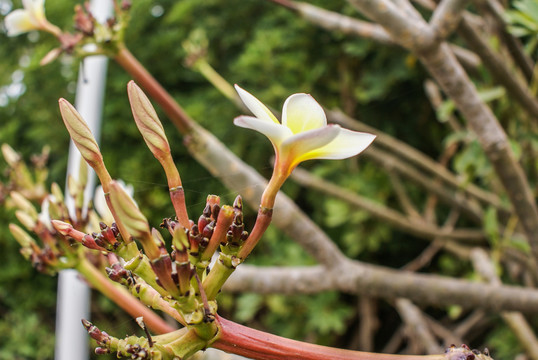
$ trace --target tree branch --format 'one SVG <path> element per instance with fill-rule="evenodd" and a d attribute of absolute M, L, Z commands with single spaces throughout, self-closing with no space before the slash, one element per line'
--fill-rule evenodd
<path fill-rule="evenodd" d="M 476 89 L 445 43 L 419 56 L 422 62 L 437 81 L 446 94 L 452 98 L 477 136 L 482 147 L 493 166 L 505 189 L 517 215 L 522 224 L 525 233 L 532 247 L 534 258 L 538 259 L 538 213 L 532 192 L 522 169 L 515 157 L 505 134 L 491 110 L 480 98 Z"/>
<path fill-rule="evenodd" d="M 464 8 L 467 3 L 467 0 L 442 0 L 436 8 L 429 23 L 432 30 L 439 39 L 445 39 L 456 29 L 460 22 Z"/>
<path fill-rule="evenodd" d="M 261 294 L 311 294 L 333 290 L 356 294 L 380 297 L 386 299 L 407 298 L 417 304 L 421 304 L 442 307 L 456 304 L 466 309 L 479 308 L 494 312 L 501 310 L 538 314 L 538 290 L 506 285 L 498 286 L 435 275 L 411 273 L 349 260 L 329 269 L 322 266 L 302 267 L 260 267 L 241 265 L 230 278 L 224 287 L 227 292 L 255 292 Z"/>

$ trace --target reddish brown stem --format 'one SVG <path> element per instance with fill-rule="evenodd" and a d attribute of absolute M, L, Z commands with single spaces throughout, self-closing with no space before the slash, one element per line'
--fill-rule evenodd
<path fill-rule="evenodd" d="M 257 244 L 260 239 L 267 229 L 271 222 L 272 218 L 273 209 L 268 208 L 261 206 L 258 212 L 258 214 L 254 228 L 239 252 L 238 257 L 243 260 L 248 256 Z"/>
<path fill-rule="evenodd" d="M 115 57 L 115 61 L 125 69 L 133 78 L 151 97 L 157 101 L 163 110 L 182 134 L 184 135 L 188 133 L 192 127 L 193 121 L 184 110 L 158 82 L 131 53 L 126 47 L 122 46 Z"/>
<path fill-rule="evenodd" d="M 211 346 L 227 352 L 259 360 L 274 360 L 291 359 L 314 360 L 409 360 L 439 360 L 444 359 L 444 355 L 418 356 L 411 356 L 371 353 L 339 349 L 302 342 L 281 337 L 246 327 L 223 318 L 217 315 L 217 320 L 220 325 L 220 330 L 219 337 Z"/>

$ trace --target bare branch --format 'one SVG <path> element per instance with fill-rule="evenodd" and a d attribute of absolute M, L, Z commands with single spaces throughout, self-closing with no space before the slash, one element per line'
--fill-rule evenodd
<path fill-rule="evenodd" d="M 491 110 L 480 98 L 476 89 L 446 44 L 443 44 L 426 53 L 419 56 L 422 62 L 437 81 L 446 94 L 452 98 L 471 126 L 502 183 L 522 224 L 525 233 L 531 245 L 535 259 L 538 258 L 538 213 L 532 192 L 522 169 L 515 157 L 505 134 Z"/>
<path fill-rule="evenodd" d="M 409 17 L 405 11 L 401 11 L 398 6 L 388 0 L 347 0 L 350 4 L 367 17 L 385 28 L 392 38 L 397 40 L 400 45 L 405 48 L 417 52 L 421 52 L 435 44 L 436 42 L 435 36 L 426 22 L 421 18 Z"/>
<path fill-rule="evenodd" d="M 479 2 L 485 5 L 485 7 L 492 15 L 497 24 L 497 26 L 501 39 L 506 46 L 510 55 L 522 71 L 528 83 L 532 81 L 534 74 L 534 64 L 531 58 L 526 54 L 520 41 L 507 31 L 505 21 L 503 16 L 504 14 L 504 10 L 501 4 L 496 0 L 484 0 Z"/>
<path fill-rule="evenodd" d="M 383 44 L 397 45 L 396 44 L 388 33 L 379 25 L 356 19 L 323 9 L 307 3 L 299 2 L 294 2 L 295 9 L 304 19 L 321 27 L 327 30 L 334 31 L 338 31 L 344 33 L 371 39 Z"/>
<path fill-rule="evenodd" d="M 538 313 L 538 290 L 507 285 L 499 286 L 427 274 L 409 273 L 354 261 L 347 260 L 330 269 L 321 266 L 303 267 L 259 267 L 244 265 L 240 266 L 227 282 L 224 288 L 230 292 L 247 291 L 263 294 L 279 293 L 284 294 L 312 294 L 332 290 L 338 290 L 343 292 L 392 299 L 404 296 L 415 303 L 441 307 L 456 304 L 466 309 L 481 308 L 495 312 L 502 310 L 530 313 Z"/>

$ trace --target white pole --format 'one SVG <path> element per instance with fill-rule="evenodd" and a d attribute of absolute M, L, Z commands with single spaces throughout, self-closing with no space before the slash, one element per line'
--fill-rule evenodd
<path fill-rule="evenodd" d="M 80 280 L 75 270 L 65 270 L 60 272 L 58 282 L 56 330 L 55 360 L 68 360 L 73 359 L 84 360 L 88 359 L 88 336 L 81 323 L 82 318 L 88 319 L 90 314 L 90 290 L 84 281 Z M 76 93 L 75 107 L 86 121 L 96 139 L 99 141 L 102 110 L 103 105 L 107 66 L 108 62 L 106 56 L 93 56 L 85 59 L 79 71 L 78 81 Z M 112 14 L 112 0 L 91 0 L 90 6 L 93 16 L 100 22 L 105 22 Z M 67 175 L 77 178 L 81 157 L 73 142 L 71 140 L 69 152 Z M 89 200 L 92 196 L 95 185 L 95 175 L 92 170 L 88 177 L 88 182 L 85 192 L 85 201 Z M 74 214 L 74 200 L 66 193 L 66 201 L 69 211 Z"/>

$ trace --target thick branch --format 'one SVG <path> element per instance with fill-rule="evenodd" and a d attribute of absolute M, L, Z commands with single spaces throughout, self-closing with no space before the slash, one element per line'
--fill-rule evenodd
<path fill-rule="evenodd" d="M 367 17 L 385 28 L 392 38 L 397 40 L 399 45 L 405 48 L 416 52 L 420 52 L 428 48 L 436 43 L 435 35 L 431 30 L 427 23 L 421 18 L 410 17 L 396 5 L 388 0 L 348 0 L 349 3 L 356 8 Z"/>
<path fill-rule="evenodd" d="M 439 39 L 446 39 L 457 27 L 460 22 L 464 8 L 467 3 L 467 0 L 442 0 L 435 10 L 430 21 L 430 27 Z"/>
<path fill-rule="evenodd" d="M 434 225 L 412 218 L 406 216 L 383 205 L 361 196 L 350 192 L 324 180 L 313 176 L 303 169 L 295 169 L 292 175 L 293 179 L 302 185 L 308 187 L 313 188 L 324 193 L 340 199 L 354 206 L 365 210 L 375 217 L 386 222 L 399 229 L 416 236 L 429 239 L 442 238 L 456 240 L 466 242 L 481 242 L 485 239 L 483 232 L 470 229 L 461 230 L 441 229 Z"/>
<path fill-rule="evenodd" d="M 302 267 L 257 267 L 245 265 L 240 266 L 224 286 L 225 290 L 235 292 L 253 292 L 261 294 L 279 293 L 284 294 L 311 294 L 333 290 L 356 294 L 392 299 L 400 297 L 408 298 L 415 303 L 443 307 L 455 304 L 467 309 L 481 308 L 494 312 L 501 310 L 516 311 L 527 313 L 538 313 L 538 290 L 512 286 L 497 286 L 435 275 L 411 273 L 363 263 L 355 261 L 347 261 L 330 270 L 322 266 Z"/>

